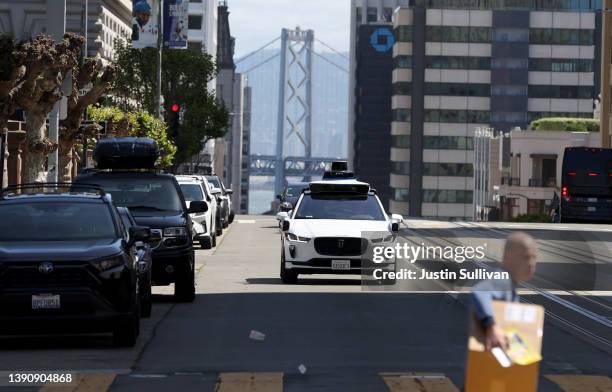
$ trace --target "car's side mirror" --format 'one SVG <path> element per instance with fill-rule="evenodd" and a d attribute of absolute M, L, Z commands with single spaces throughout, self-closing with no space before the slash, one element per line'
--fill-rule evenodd
<path fill-rule="evenodd" d="M 226 189 L 225 192 L 226 194 L 231 195 L 232 195 L 234 191 L 232 190 L 234 189 Z"/>
<path fill-rule="evenodd" d="M 188 213 L 204 213 L 208 211 L 208 206 L 206 202 L 202 201 L 192 201 L 189 208 Z"/>
<path fill-rule="evenodd" d="M 151 232 L 149 228 L 148 227 L 138 226 L 133 226 L 129 228 L 128 233 L 129 231 L 130 241 L 133 243 L 140 242 L 149 240 L 151 236 Z"/>
<path fill-rule="evenodd" d="M 222 191 L 218 188 L 214 188 L 212 189 L 211 190 L 211 194 L 215 195 L 215 196 L 220 194 L 221 192 Z"/>
<path fill-rule="evenodd" d="M 286 221 L 284 220 L 288 219 L 288 213 L 286 212 L 279 212 L 278 214 L 277 212 L 276 219 L 279 221 Z"/>
<path fill-rule="evenodd" d="M 290 226 L 290 222 L 287 220 L 283 220 L 282 223 L 282 231 L 285 232 L 289 230 Z"/>
<path fill-rule="evenodd" d="M 392 214 L 391 216 L 391 220 L 394 222 L 398 223 L 402 223 L 403 221 L 404 220 L 402 215 L 396 214 Z"/>

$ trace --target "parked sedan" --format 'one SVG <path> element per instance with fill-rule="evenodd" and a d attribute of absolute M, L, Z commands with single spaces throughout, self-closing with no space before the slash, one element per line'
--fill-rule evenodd
<path fill-rule="evenodd" d="M 99 190 L 93 192 L 91 188 L 81 194 L 76 186 L 63 190 L 49 184 L 38 184 L 30 186 L 11 187 L 0 192 L 0 333 L 10 333 L 45 332 L 112 332 L 116 346 L 134 346 L 139 335 L 140 315 L 139 273 L 136 246 L 137 241 L 147 241 L 151 231 L 134 225 L 126 231 L 110 196 Z M 43 190 L 52 190 L 46 194 Z"/>
<path fill-rule="evenodd" d="M 210 176 L 206 176 L 206 178 L 213 188 L 215 193 L 217 194 L 218 201 L 222 211 L 222 220 L 223 228 L 227 228 L 229 224 L 233 222 L 234 217 L 234 213 L 231 201 L 231 196 L 233 193 L 233 189 L 227 189 L 220 178 L 215 175 Z"/>

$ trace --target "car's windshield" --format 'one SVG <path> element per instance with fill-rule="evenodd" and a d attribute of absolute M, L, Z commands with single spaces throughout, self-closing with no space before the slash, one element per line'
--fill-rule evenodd
<path fill-rule="evenodd" d="M 204 198 L 200 184 L 179 184 L 184 196 L 186 201 L 202 201 Z"/>
<path fill-rule="evenodd" d="M 163 211 L 172 211 L 176 212 L 182 210 L 182 203 L 178 192 L 172 180 L 168 178 L 158 178 L 152 177 L 142 178 L 124 177 L 126 178 L 109 177 L 107 178 L 98 178 L 87 180 L 88 184 L 92 183 L 101 186 L 105 192 L 111 194 L 113 202 L 116 206 L 126 207 L 133 210 L 142 209 L 149 209 Z"/>
<path fill-rule="evenodd" d="M 50 201 L 48 202 L 38 202 L 0 205 L 0 241 L 41 241 L 88 240 L 104 240 L 117 238 L 117 233 L 108 206 L 101 203 L 77 202 L 64 202 Z"/>
<path fill-rule="evenodd" d="M 308 188 L 308 185 L 305 185 L 302 184 L 298 185 L 288 185 L 285 195 L 287 197 L 296 197 L 300 195 L 304 189 Z"/>
<path fill-rule="evenodd" d="M 354 220 L 384 220 L 385 218 L 377 199 L 374 195 L 348 195 L 339 194 L 327 195 L 321 194 L 319 195 L 305 194 L 295 215 L 295 219 L 331 219 Z"/>

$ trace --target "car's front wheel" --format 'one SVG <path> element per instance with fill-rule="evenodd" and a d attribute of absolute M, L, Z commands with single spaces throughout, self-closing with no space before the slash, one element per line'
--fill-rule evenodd
<path fill-rule="evenodd" d="M 295 284 L 298 282 L 298 278 L 299 274 L 291 270 L 285 268 L 285 260 L 284 253 L 281 257 L 280 276 L 281 279 L 283 283 L 288 284 Z"/>
<path fill-rule="evenodd" d="M 181 268 L 175 282 L 175 300 L 178 302 L 193 302 L 195 299 L 195 280 L 194 261 L 192 260 Z"/>
<path fill-rule="evenodd" d="M 201 247 L 204 249 L 211 249 L 213 245 L 212 240 L 210 237 L 209 237 L 202 239 L 200 242 Z"/>

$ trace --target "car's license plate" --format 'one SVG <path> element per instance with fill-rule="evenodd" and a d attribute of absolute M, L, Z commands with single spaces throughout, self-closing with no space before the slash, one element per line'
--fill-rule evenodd
<path fill-rule="evenodd" d="M 43 294 L 41 295 L 32 295 L 32 309 L 60 309 L 60 295 Z"/>
<path fill-rule="evenodd" d="M 594 212 L 598 209 L 595 207 L 587 207 L 587 211 L 590 212 Z"/>
<path fill-rule="evenodd" d="M 587 202 L 596 202 L 599 200 L 596 198 L 589 198 L 588 197 Z"/>
<path fill-rule="evenodd" d="M 350 260 L 332 260 L 332 270 L 350 270 Z"/>

